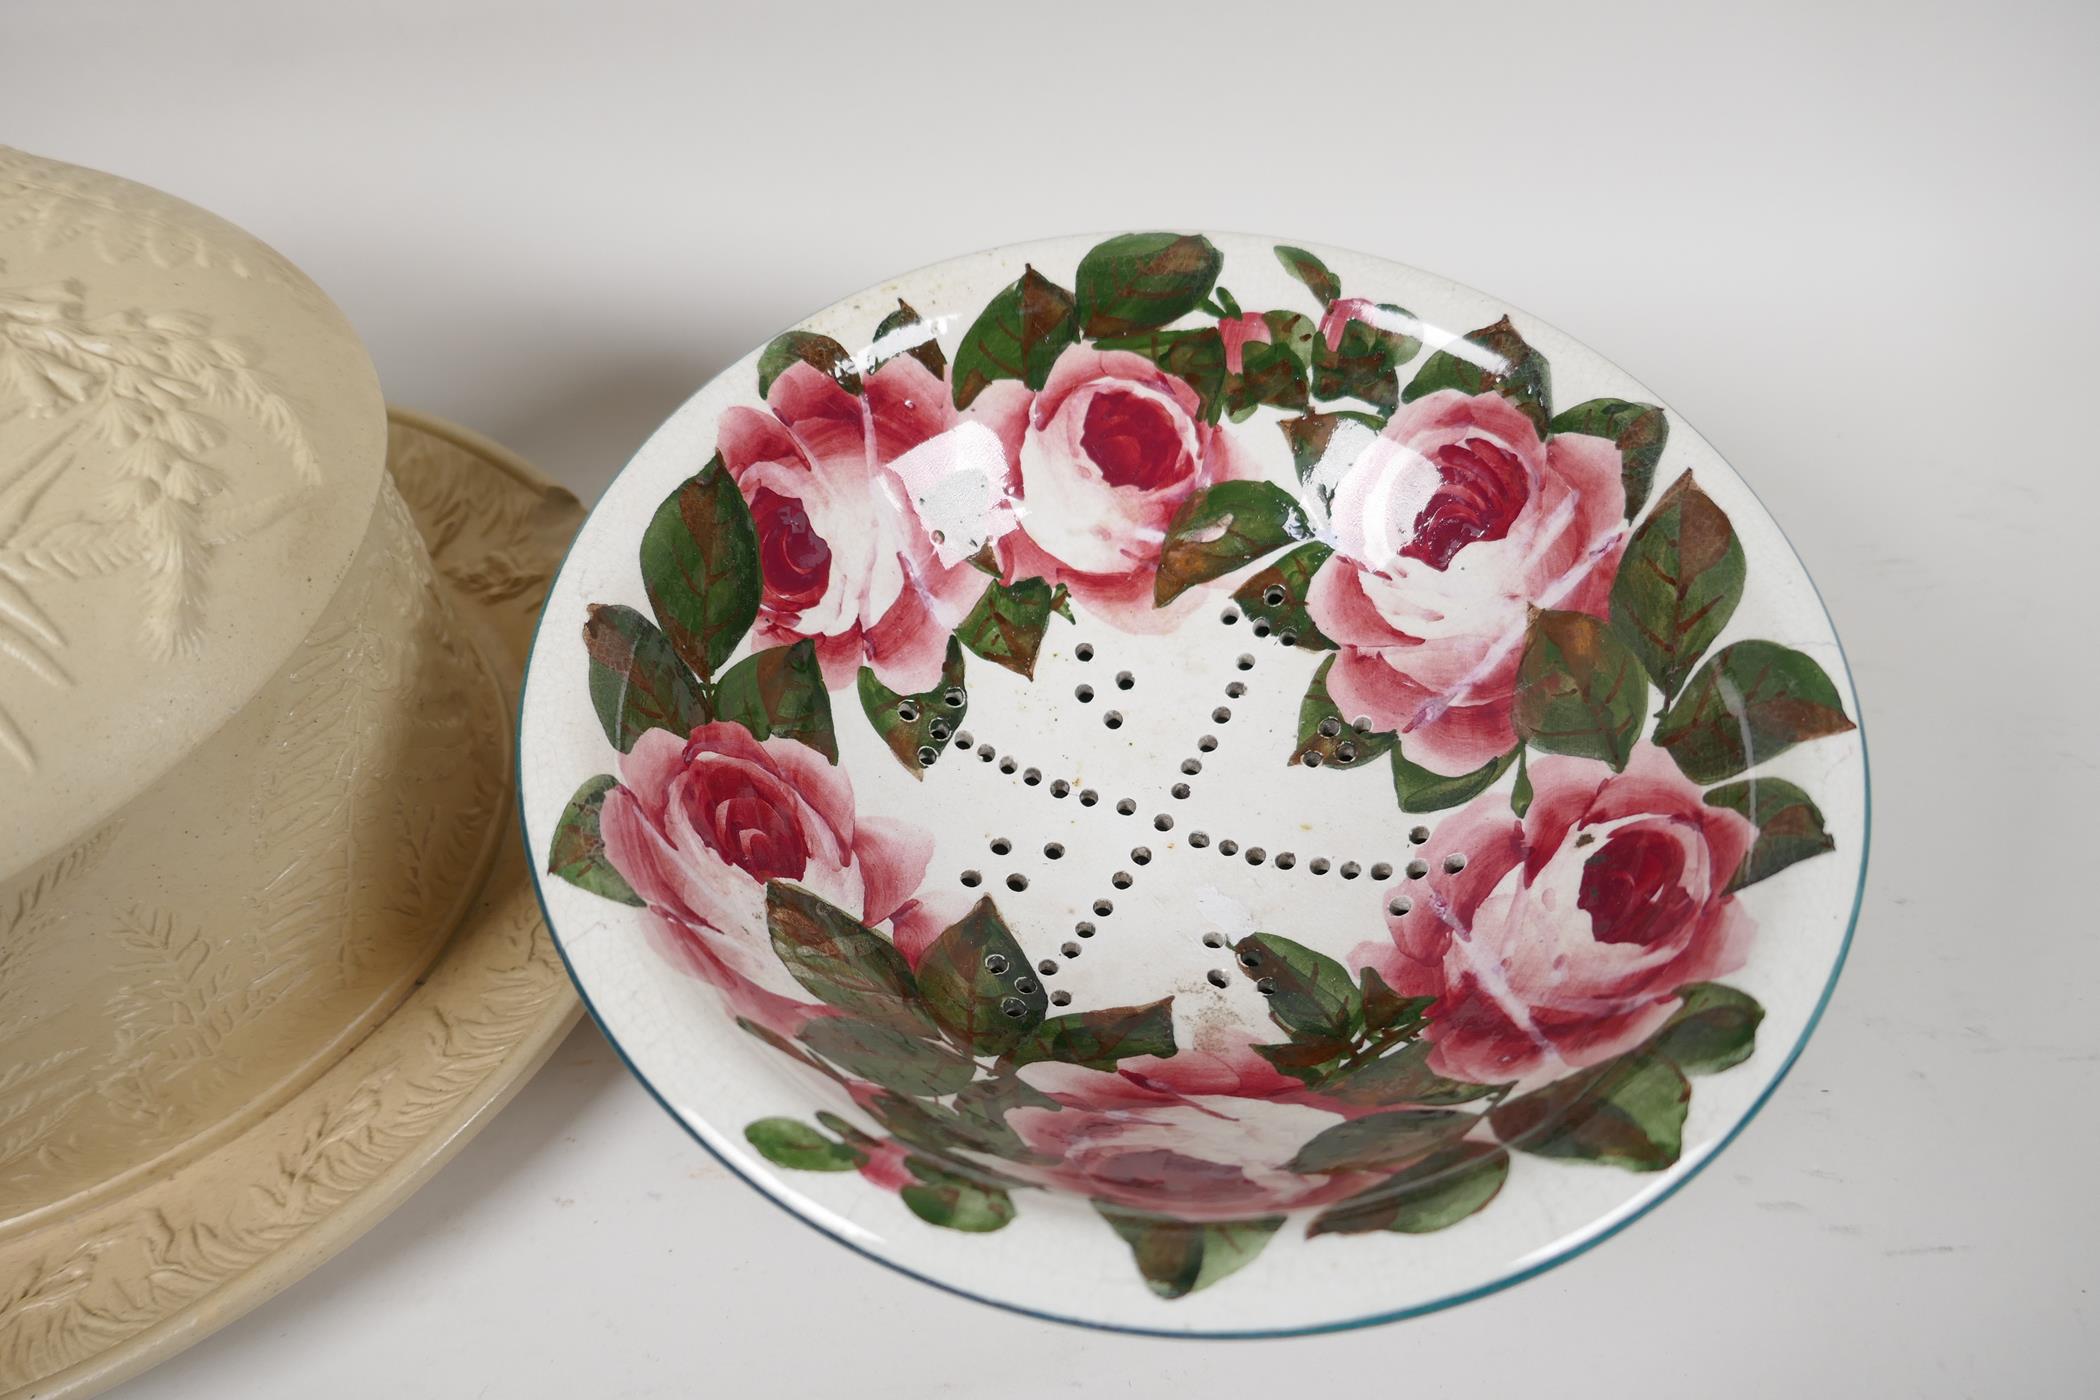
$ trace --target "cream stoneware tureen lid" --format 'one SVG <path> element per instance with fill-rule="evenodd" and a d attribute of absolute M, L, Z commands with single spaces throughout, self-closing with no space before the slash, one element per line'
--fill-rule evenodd
<path fill-rule="evenodd" d="M 574 499 L 492 444 L 383 403 L 370 361 L 343 316 L 297 268 L 232 224 L 132 181 L 0 148 L 0 1397 L 79 1397 L 122 1379 L 245 1311 L 326 1259 L 428 1177 L 521 1083 L 573 1021 L 576 1009 L 533 902 L 513 815 L 509 713 L 534 615 L 580 511 Z"/>
<path fill-rule="evenodd" d="M 316 623 L 365 535 L 386 459 L 385 407 L 368 356 L 340 311 L 306 276 L 264 244 L 212 214 L 157 191 L 112 199 L 109 178 L 0 147 L 0 793 L 0 879 L 61 847 L 142 791 L 242 709 Z"/>

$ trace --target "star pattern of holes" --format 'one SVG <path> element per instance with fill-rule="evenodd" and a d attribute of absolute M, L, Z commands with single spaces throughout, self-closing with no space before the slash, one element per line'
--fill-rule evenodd
<path fill-rule="evenodd" d="M 1301 858 L 1291 849 L 1274 852 L 1199 829 L 1187 833 L 1186 844 L 1192 849 L 1215 848 L 1222 856 L 1242 858 L 1249 866 L 1296 870 Z M 1045 776 L 1038 767 L 1022 768 L 1018 758 L 977 742 L 967 730 L 953 733 L 954 747 L 961 752 L 976 751 L 981 761 L 1032 787 L 1044 785 Z M 1331 716 L 1316 726 L 1320 736 L 1331 740 L 1335 763 L 1347 765 L 1357 759 L 1357 744 L 1343 736 L 1342 721 Z M 1367 873 L 1359 862 L 1346 859 L 1337 864 L 1322 854 L 1304 862 L 1308 874 L 1317 878 L 1332 873 L 1352 882 Z M 1059 801 L 1076 793 L 1082 807 L 1098 806 L 1101 794 L 1060 777 L 1047 781 L 1048 794 Z M 1284 646 L 1296 645 L 1296 635 L 1256 618 L 1249 629 Z M 1393 919 L 1405 917 L 1415 906 L 1413 899 L 1398 894 L 1385 901 L 1385 913 Z M 1431 873 L 1428 862 L 1414 858 L 1401 867 L 1406 880 L 1423 880 Z M 1372 882 L 1382 884 L 1393 877 L 1395 865 L 1381 859 L 1367 870 Z M 1177 765 L 1183 778 L 1197 778 L 1205 771 L 1202 758 L 1190 755 Z M 1172 800 L 1185 801 L 1194 796 L 1195 784 L 1178 780 L 1167 789 Z M 1215 753 L 1221 742 L 1216 732 L 1200 734 L 1195 746 L 1199 754 Z M 1031 883 L 1025 871 L 1011 871 L 1004 880 L 1010 891 L 1025 892 Z M 1223 687 L 1226 699 L 1242 699 L 1250 692 L 1247 682 L 1235 678 Z M 1118 892 L 1132 888 L 1136 877 L 1128 870 L 1116 870 L 1109 881 Z M 1138 676 L 1122 669 L 1111 679 L 1117 690 L 1136 690 Z M 1442 863 L 1443 872 L 1454 875 L 1465 869 L 1466 855 L 1452 852 Z M 1212 724 L 1222 727 L 1232 720 L 1232 707 L 1220 703 L 1210 713 Z M 1091 683 L 1079 683 L 1072 693 L 1081 704 L 1092 703 L 1098 691 Z M 983 872 L 973 868 L 959 873 L 960 884 L 974 889 L 983 883 Z M 1163 833 L 1173 831 L 1176 819 L 1165 811 L 1154 814 L 1153 827 Z M 1130 851 L 1131 864 L 1143 867 L 1154 859 L 1150 849 L 1140 845 Z M 1136 816 L 1137 800 L 1124 796 L 1113 803 L 1117 815 Z M 1077 643 L 1072 654 L 1081 662 L 1093 661 L 1097 649 L 1089 642 Z M 1073 925 L 1079 940 L 1095 937 L 1097 924 L 1083 918 Z M 1427 826 L 1416 825 L 1406 835 L 1410 844 L 1423 845 L 1432 834 Z M 1112 709 L 1103 713 L 1103 725 L 1114 730 L 1126 723 L 1123 711 Z M 1242 652 L 1233 660 L 1236 671 L 1248 672 L 1258 664 L 1254 654 Z M 1043 858 L 1054 861 L 1065 856 L 1064 844 L 1053 841 L 1042 846 Z M 961 687 L 950 687 L 942 701 L 958 709 L 967 701 Z M 1113 913 L 1113 901 L 1099 897 L 1090 906 L 1097 919 Z M 899 717 L 910 723 L 918 717 L 918 705 L 908 700 L 899 706 Z M 928 729 L 932 738 L 949 739 L 947 722 L 937 718 Z M 990 843 L 994 855 L 1010 854 L 1012 841 L 1000 836 Z M 1241 620 L 1237 607 L 1228 607 L 1219 614 L 1221 623 L 1234 626 Z M 1299 759 L 1306 767 L 1318 766 L 1323 760 L 1318 750 L 1309 750 Z M 1059 951 L 1068 960 L 1077 956 L 1083 944 L 1068 940 Z M 1044 976 L 1054 975 L 1060 965 L 1046 957 L 1036 969 Z M 1220 989 L 1230 986 L 1230 978 L 1214 970 L 1206 979 Z M 1372 732 L 1367 718 L 1358 718 L 1349 726 L 1362 736 Z M 930 745 L 920 752 L 922 766 L 930 764 L 939 752 Z M 1205 946 L 1223 947 L 1222 935 L 1205 935 Z M 1273 994 L 1273 980 L 1259 979 L 1256 989 Z M 1052 998 L 1059 1006 L 1070 1002 L 1069 993 L 1058 992 Z"/>

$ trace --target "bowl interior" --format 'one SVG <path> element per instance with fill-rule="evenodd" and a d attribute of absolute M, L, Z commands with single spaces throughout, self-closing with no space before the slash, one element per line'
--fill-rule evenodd
<path fill-rule="evenodd" d="M 1741 1124 L 1799 1047 L 1841 958 L 1865 843 L 1864 757 L 1837 642 L 1793 553 L 1733 472 L 1639 386 L 1581 346 L 1474 294 L 1389 263 L 1229 236 L 1139 235 L 977 254 L 842 302 L 724 374 L 651 439 L 593 516 L 549 600 L 524 703 L 524 803 L 554 929 L 596 1013 L 674 1113 L 774 1196 L 861 1246 L 946 1282 L 1003 1259 L 924 1243 L 925 1226 L 991 1237 L 1033 1208 L 1060 1225 L 1053 1257 L 1128 1251 L 1147 1306 L 1203 1292 L 1282 1238 L 1450 1232 L 1433 1274 L 1392 1281 L 1403 1303 L 1510 1275 L 1652 1200 Z M 1124 1303 L 1076 1300 L 1096 1261 L 1022 1305 L 1127 1320 Z"/>

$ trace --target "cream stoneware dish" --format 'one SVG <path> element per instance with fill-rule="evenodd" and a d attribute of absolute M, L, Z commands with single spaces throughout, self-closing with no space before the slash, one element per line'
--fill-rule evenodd
<path fill-rule="evenodd" d="M 1800 562 L 1737 474 L 1640 384 L 1568 337 L 1487 296 L 1376 258 L 1249 237 L 1166 232 L 1028 243 L 934 266 L 837 303 L 706 385 L 648 441 L 598 505 L 552 587 L 529 665 L 520 732 L 523 821 L 551 927 L 588 1004 L 638 1075 L 701 1142 L 768 1197 L 857 1251 L 952 1291 L 1057 1320 L 1173 1335 L 1282 1335 L 1403 1317 L 1516 1282 L 1608 1235 L 1680 1186 L 1745 1124 L 1795 1059 L 1835 980 L 1854 921 L 1868 840 L 1867 760 L 1839 643 Z"/>
<path fill-rule="evenodd" d="M 333 304 L 293 266 L 225 221 L 141 185 L 0 148 L 0 1393 L 84 1394 L 176 1349 L 303 1274 L 429 1173 L 550 1046 L 573 1012 L 546 953 L 523 871 L 512 856 L 509 703 L 531 618 L 579 511 L 574 501 L 495 448 L 411 415 L 390 422 L 364 349 Z"/>

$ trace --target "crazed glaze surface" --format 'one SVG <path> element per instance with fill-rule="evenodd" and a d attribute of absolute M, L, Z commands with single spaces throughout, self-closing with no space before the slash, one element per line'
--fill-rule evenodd
<path fill-rule="evenodd" d="M 75 842 L 235 714 L 310 632 L 364 538 L 384 465 L 384 410 L 367 356 L 341 314 L 305 276 L 250 236 L 192 205 L 121 179 L 0 147 L 0 794 L 0 879 Z"/>
<path fill-rule="evenodd" d="M 638 455 L 589 522 L 548 603 L 523 704 L 523 805 L 556 934 L 595 1012 L 648 1083 L 707 1145 L 778 1200 L 859 1249 L 955 1290 L 1059 1318 L 1166 1332 L 1295 1332 L 1424 1309 L 1521 1277 L 1614 1228 L 1687 1177 L 1756 1108 L 1798 1049 L 1843 954 L 1865 848 L 1864 756 L 1835 638 L 1786 543 L 1714 452 L 1624 375 L 1565 337 L 1468 290 L 1373 259 L 1240 237 L 1161 233 L 1029 245 L 941 264 L 831 308 L 702 390 Z"/>

